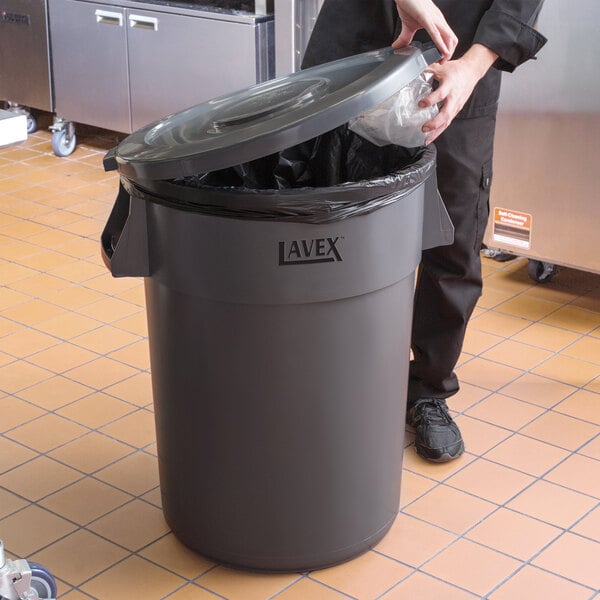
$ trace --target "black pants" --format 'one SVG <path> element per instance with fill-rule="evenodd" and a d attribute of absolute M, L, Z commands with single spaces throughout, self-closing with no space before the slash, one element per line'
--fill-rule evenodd
<path fill-rule="evenodd" d="M 483 106 L 474 112 L 482 117 L 455 119 L 451 125 L 435 142 L 438 150 L 437 170 L 438 186 L 455 228 L 455 244 L 424 251 L 418 273 L 413 316 L 412 345 L 414 359 L 410 364 L 409 401 L 422 397 L 447 398 L 458 391 L 458 382 L 454 369 L 462 349 L 466 327 L 482 289 L 480 250 L 489 211 L 489 192 L 491 183 L 493 142 L 495 127 L 495 104 L 499 91 L 499 73 L 490 72 L 492 97 L 482 98 Z M 388 46 L 399 33 L 400 24 L 393 0 L 325 0 L 304 58 L 303 68 L 366 51 Z M 466 7 L 457 2 L 457 10 L 464 11 Z"/>
<path fill-rule="evenodd" d="M 492 162 L 495 115 L 468 119 L 456 119 L 435 142 L 438 151 L 437 168 L 438 186 L 455 228 L 454 244 L 424 251 L 418 272 L 413 315 L 412 344 L 414 359 L 410 364 L 409 402 L 420 397 L 447 398 L 458 391 L 458 382 L 454 369 L 462 349 L 467 324 L 482 290 L 480 250 L 489 213 L 489 195 L 492 176 Z"/>

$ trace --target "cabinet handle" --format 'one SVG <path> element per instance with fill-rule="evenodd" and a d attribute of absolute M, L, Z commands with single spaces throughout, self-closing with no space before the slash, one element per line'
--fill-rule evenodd
<path fill-rule="evenodd" d="M 158 29 L 158 18 L 140 15 L 130 14 L 129 17 L 129 24 L 131 28 L 136 28 L 147 29 L 155 31 L 159 30 Z"/>
<path fill-rule="evenodd" d="M 96 9 L 95 12 L 96 22 L 100 24 L 117 25 L 121 28 L 123 25 L 123 13 L 114 12 L 98 9 Z"/>

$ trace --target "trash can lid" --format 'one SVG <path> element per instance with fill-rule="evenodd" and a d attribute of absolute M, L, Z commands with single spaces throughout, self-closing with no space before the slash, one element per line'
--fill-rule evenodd
<path fill-rule="evenodd" d="M 312 138 L 341 125 L 368 109 L 384 101 L 418 76 L 426 66 L 440 59 L 437 49 L 408 46 L 401 49 L 386 48 L 327 63 L 259 84 L 235 93 L 217 98 L 166 117 L 133 133 L 107 154 L 104 161 L 105 170 L 118 169 L 124 175 L 133 179 L 160 180 L 192 175 L 222 169 L 263 157 Z"/>

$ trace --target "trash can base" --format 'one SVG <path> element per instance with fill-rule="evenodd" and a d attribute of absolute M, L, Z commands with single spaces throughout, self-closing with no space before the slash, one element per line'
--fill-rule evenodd
<path fill-rule="evenodd" d="M 207 559 L 225 566 L 246 571 L 264 573 L 301 573 L 333 567 L 358 557 L 375 547 L 386 535 L 395 521 L 397 514 L 379 530 L 364 540 L 356 544 L 320 555 L 316 551 L 308 556 L 284 557 L 280 556 L 272 557 L 260 557 L 253 554 L 245 556 L 232 554 L 225 552 L 221 554 L 213 548 L 205 549 L 194 540 L 186 538 L 185 533 L 172 529 L 177 539 L 189 548 Z"/>

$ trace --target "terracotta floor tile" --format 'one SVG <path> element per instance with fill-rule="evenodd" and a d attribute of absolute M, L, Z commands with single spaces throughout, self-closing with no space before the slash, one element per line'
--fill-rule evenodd
<path fill-rule="evenodd" d="M 491 309 L 513 297 L 513 293 L 496 289 L 485 284 L 485 280 L 484 282 L 483 291 L 481 296 L 478 301 L 477 306 L 486 309 Z"/>
<path fill-rule="evenodd" d="M 59 290 L 61 290 L 68 286 L 68 282 L 56 277 L 42 273 L 30 278 L 18 281 L 12 284 L 11 288 L 37 298 L 46 298 Z"/>
<path fill-rule="evenodd" d="M 471 455 L 481 455 L 495 446 L 510 436 L 511 432 L 508 430 L 467 416 L 461 415 L 455 419 L 461 431 L 465 446 L 466 452 Z"/>
<path fill-rule="evenodd" d="M 75 283 L 82 283 L 87 282 L 100 274 L 104 270 L 99 266 L 94 264 L 87 260 L 74 260 L 71 258 L 69 263 L 51 270 L 51 273 L 54 275 Z M 74 220 L 81 218 L 77 215 L 73 215 Z"/>
<path fill-rule="evenodd" d="M 88 525 L 89 529 L 110 540 L 133 551 L 138 550 L 156 541 L 168 532 L 169 528 L 164 519 L 162 511 L 157 508 L 139 500 L 134 500 Z"/>
<path fill-rule="evenodd" d="M 331 568 L 315 571 L 311 575 L 311 579 L 318 581 L 353 597 L 368 599 L 374 599 L 392 587 L 411 573 L 411 569 L 375 552 L 368 552 L 349 562 Z"/>
<path fill-rule="evenodd" d="M 505 395 L 496 393 L 483 400 L 473 407 L 468 410 L 465 414 L 470 417 L 475 418 L 506 429 L 517 430 L 529 423 L 539 416 L 544 412 L 543 408 L 518 400 L 509 397 Z"/>
<path fill-rule="evenodd" d="M 2 415 L 0 422 L 0 431 L 7 431 L 38 417 L 44 414 L 44 411 L 37 407 L 14 396 L 5 396 L 0 399 L 0 411 Z"/>
<path fill-rule="evenodd" d="M 521 562 L 467 540 L 461 539 L 427 563 L 421 568 L 425 572 L 484 597 L 507 577 L 511 575 L 520 565 Z"/>
<path fill-rule="evenodd" d="M 155 457 L 153 457 L 143 452 L 139 451 L 116 462 L 96 473 L 96 477 L 124 491 L 133 495 L 138 496 L 154 488 L 159 484 L 158 473 L 158 463 Z"/>
<path fill-rule="evenodd" d="M 66 210 L 56 210 L 41 215 L 37 215 L 33 218 L 35 222 L 46 225 L 50 227 L 61 227 L 69 223 L 79 220 L 81 216 Z"/>
<path fill-rule="evenodd" d="M 483 459 L 477 459 L 447 480 L 446 484 L 454 487 L 483 499 L 499 504 L 503 504 L 518 494 L 529 485 L 535 481 L 533 477 Z"/>
<path fill-rule="evenodd" d="M 139 552 L 139 554 L 149 560 L 170 570 L 187 579 L 195 579 L 214 567 L 216 564 L 210 561 L 194 552 L 185 546 L 171 533 Z"/>
<path fill-rule="evenodd" d="M 47 497 L 40 502 L 42 506 L 63 517 L 82 525 L 86 525 L 92 521 L 101 517 L 130 501 L 132 497 L 125 493 L 92 478 L 87 477 Z"/>
<path fill-rule="evenodd" d="M 154 415 L 146 409 L 138 409 L 136 412 L 129 414 L 103 427 L 101 432 L 137 447 L 143 447 L 155 441 L 156 440 Z"/>
<path fill-rule="evenodd" d="M 157 507 L 162 509 L 162 500 L 160 488 L 158 486 L 139 497 Z"/>
<path fill-rule="evenodd" d="M 40 456 L 0 476 L 0 485 L 32 501 L 36 501 L 68 485 L 81 478 L 81 474 L 74 470 L 44 456 Z"/>
<path fill-rule="evenodd" d="M 134 304 L 142 308 L 146 307 L 145 293 L 143 285 L 139 285 L 116 295 L 117 298 Z"/>
<path fill-rule="evenodd" d="M 101 392 L 92 394 L 65 407 L 57 411 L 61 415 L 86 426 L 94 429 L 100 427 L 125 415 L 134 411 L 136 407 Z"/>
<path fill-rule="evenodd" d="M 153 403 L 153 399 L 151 383 L 151 376 L 147 373 L 140 373 L 123 381 L 105 389 L 105 393 L 109 394 L 141 407 L 147 407 Z"/>
<path fill-rule="evenodd" d="M 97 390 L 104 389 L 137 373 L 137 370 L 107 358 L 102 357 L 82 366 L 66 371 L 65 376 L 89 386 Z"/>
<path fill-rule="evenodd" d="M 146 314 L 143 312 L 139 312 L 130 317 L 114 322 L 114 326 L 138 335 L 143 337 L 147 337 L 148 333 Z"/>
<path fill-rule="evenodd" d="M 0 520 L 0 529 L 5 547 L 7 551 L 18 557 L 26 557 L 51 543 L 75 530 L 77 526 L 37 506 L 33 505 Z"/>
<path fill-rule="evenodd" d="M 22 390 L 18 392 L 19 397 L 24 399 L 46 410 L 54 410 L 92 393 L 93 389 L 61 376 L 57 375 L 45 380 L 38 384 Z"/>
<path fill-rule="evenodd" d="M 461 413 L 470 407 L 479 402 L 486 397 L 490 395 L 490 391 L 477 386 L 472 385 L 461 381 L 459 392 L 447 400 L 448 405 L 451 411 L 455 413 Z"/>
<path fill-rule="evenodd" d="M 571 533 L 565 533 L 532 561 L 532 564 L 556 573 L 580 584 L 588 586 L 593 590 L 600 590 L 600 573 L 598 566 L 600 559 L 600 542 L 587 539 Z"/>
<path fill-rule="evenodd" d="M 476 358 L 455 370 L 460 379 L 477 386 L 494 391 L 498 390 L 523 374 L 522 370 L 518 369 L 480 358 Z"/>
<path fill-rule="evenodd" d="M 86 473 L 93 473 L 112 464 L 133 452 L 132 448 L 97 432 L 91 432 L 49 453 L 50 456 L 67 465 Z"/>
<path fill-rule="evenodd" d="M 4 288 L 0 297 L 0 311 L 4 311 L 29 301 L 32 299 L 26 294 L 22 294 L 8 288 Z M 6 316 L 3 315 L 3 318 L 6 319 Z"/>
<path fill-rule="evenodd" d="M 205 590 L 192 583 L 181 588 L 172 594 L 168 596 L 169 600 L 217 600 L 223 598 Z"/>
<path fill-rule="evenodd" d="M 600 339 L 588 336 L 586 336 L 572 344 L 563 350 L 563 354 L 581 360 L 598 364 L 600 364 Z"/>
<path fill-rule="evenodd" d="M 66 309 L 75 310 L 99 300 L 103 297 L 98 293 L 81 286 L 72 284 L 65 280 L 61 280 L 65 282 L 65 287 L 56 293 L 48 296 L 47 300 L 52 303 Z"/>
<path fill-rule="evenodd" d="M 349 597 L 306 577 L 301 579 L 276 596 L 277 600 L 343 600 Z"/>
<path fill-rule="evenodd" d="M 51 371 L 57 374 L 61 374 L 68 370 L 88 363 L 99 357 L 99 355 L 69 343 L 62 343 L 37 353 L 28 357 L 28 362 Z"/>
<path fill-rule="evenodd" d="M 534 373 L 575 386 L 580 387 L 584 386 L 597 377 L 600 373 L 600 365 L 575 359 L 561 355 L 550 359 L 534 369 Z"/>
<path fill-rule="evenodd" d="M 428 478 L 405 469 L 402 471 L 400 498 L 400 507 L 405 507 L 434 487 L 436 483 Z"/>
<path fill-rule="evenodd" d="M 140 312 L 140 308 L 130 303 L 112 298 L 107 298 L 86 306 L 79 310 L 80 313 L 100 321 L 107 323 L 112 323 L 119 320 Z"/>
<path fill-rule="evenodd" d="M 500 313 L 493 311 L 489 311 L 481 315 L 473 318 L 469 325 L 477 330 L 504 337 L 509 337 L 531 325 L 531 321 L 529 320 Z"/>
<path fill-rule="evenodd" d="M 85 286 L 100 292 L 111 296 L 115 296 L 133 288 L 142 285 L 143 279 L 137 278 L 122 277 L 118 278 L 112 277 L 105 267 L 96 277 L 86 282 Z"/>
<path fill-rule="evenodd" d="M 35 244 L 39 247 L 46 248 L 54 248 L 56 249 L 67 243 L 76 239 L 76 236 L 67 232 L 57 229 L 45 228 L 45 231 L 42 232 L 29 237 L 28 242 Z"/>
<path fill-rule="evenodd" d="M 25 328 L 21 328 L 10 335 L 6 336 L 2 341 L 2 347 L 13 356 L 20 358 L 24 358 L 57 345 L 60 341 L 55 338 L 32 329 Z"/>
<path fill-rule="evenodd" d="M 40 330 L 49 334 L 65 340 L 69 340 L 82 334 L 98 328 L 102 323 L 75 313 L 66 313 L 58 317 L 45 321 L 36 325 L 36 329 Z"/>
<path fill-rule="evenodd" d="M 71 233 L 89 238 L 95 240 L 100 239 L 100 236 L 103 229 L 103 224 L 101 224 L 95 219 L 86 217 L 64 226 L 62 229 Z"/>
<path fill-rule="evenodd" d="M 589 441 L 600 432 L 599 426 L 552 411 L 549 411 L 536 419 L 521 430 L 521 434 L 570 450 L 574 450 Z"/>
<path fill-rule="evenodd" d="M 105 325 L 95 330 L 77 337 L 72 340 L 73 343 L 98 353 L 104 355 L 129 345 L 140 340 L 139 336 L 124 331 L 108 325 Z"/>
<path fill-rule="evenodd" d="M 391 528 L 384 538 L 374 549 L 377 552 L 416 568 L 446 547 L 455 540 L 455 536 L 427 523 L 405 514 L 399 514 Z"/>
<path fill-rule="evenodd" d="M 11 334 L 19 331 L 22 329 L 22 325 L 10 320 L 0 316 L 0 338 L 4 337 Z M 1 295 L 1 289 L 0 292 Z"/>
<path fill-rule="evenodd" d="M 0 520 L 23 508 L 28 505 L 28 502 L 6 490 L 0 489 Z"/>
<path fill-rule="evenodd" d="M 527 561 L 561 534 L 563 530 L 507 509 L 501 508 L 491 515 L 466 534 L 467 538 L 520 560 Z"/>
<path fill-rule="evenodd" d="M 485 454 L 485 458 L 490 460 L 537 477 L 541 476 L 555 466 L 569 455 L 569 451 L 521 435 L 515 434 Z"/>
<path fill-rule="evenodd" d="M 590 590 L 572 582 L 537 568 L 529 566 L 525 566 L 508 581 L 489 595 L 489 600 L 514 600 L 522 598 L 529 600 L 581 600 L 590 600 Z"/>
<path fill-rule="evenodd" d="M 543 478 L 549 481 L 561 485 L 596 498 L 600 500 L 600 462 L 581 455 L 575 454 L 568 458 Z"/>
<path fill-rule="evenodd" d="M 584 446 L 584 447 L 578 450 L 579 454 L 598 460 L 600 460 L 600 436 L 597 436 L 596 438 Z"/>
<path fill-rule="evenodd" d="M 585 389 L 587 389 L 596 393 L 600 393 L 600 376 L 588 383 L 585 387 Z"/>
<path fill-rule="evenodd" d="M 230 600 L 261 600 L 271 597 L 278 592 L 284 589 L 300 578 L 298 574 L 262 574 L 239 571 L 220 566 L 199 578 L 196 582 L 201 586 L 218 594 Z"/>
<path fill-rule="evenodd" d="M 482 354 L 482 358 L 520 369 L 530 369 L 541 363 L 553 355 L 552 352 L 521 343 L 511 340 L 506 340 L 487 351 Z"/>
<path fill-rule="evenodd" d="M 502 394 L 509 396 L 550 409 L 577 389 L 572 386 L 530 373 L 526 374 L 506 386 L 502 390 Z"/>
<path fill-rule="evenodd" d="M 139 557 L 133 556 L 119 563 L 81 586 L 81 590 L 97 600 L 129 600 L 136 598 L 147 600 L 159 600 L 169 595 L 183 584 L 184 580 L 169 572 Z"/>
<path fill-rule="evenodd" d="M 502 337 L 481 331 L 474 328 L 469 328 L 468 327 L 463 346 L 463 351 L 473 355 L 478 355 L 500 343 L 505 339 Z"/>
<path fill-rule="evenodd" d="M 4 473 L 36 457 L 37 453 L 17 443 L 3 437 L 0 437 L 0 474 Z M 4 406 L 0 400 L 0 407 Z"/>
<path fill-rule="evenodd" d="M 16 428 L 5 434 L 8 437 L 41 453 L 45 453 L 78 437 L 86 433 L 87 429 L 75 423 L 54 414 L 47 414 L 38 418 Z"/>
<path fill-rule="evenodd" d="M 381 600 L 458 600 L 476 600 L 475 596 L 469 592 L 460 589 L 450 584 L 446 583 L 420 572 L 416 572 L 408 578 L 402 581 L 398 584 L 389 592 L 382 597 Z"/>
<path fill-rule="evenodd" d="M 63 309 L 47 302 L 38 299 L 34 299 L 9 309 L 3 311 L 3 316 L 28 326 L 34 325 L 38 323 L 64 315 Z"/>
<path fill-rule="evenodd" d="M 558 485 L 543 480 L 535 483 L 506 505 L 507 507 L 545 522 L 563 528 L 568 528 L 583 517 L 596 505 L 596 501 L 588 496 Z"/>
<path fill-rule="evenodd" d="M 554 407 L 555 411 L 560 413 L 569 415 L 576 418 L 600 425 L 600 394 L 584 390 L 579 390 L 558 405 Z"/>
<path fill-rule="evenodd" d="M 461 534 L 483 519 L 495 509 L 495 505 L 485 500 L 474 497 L 459 490 L 443 485 L 438 485 L 432 490 L 405 508 L 403 512 L 454 533 Z M 444 510 L 439 509 L 444 506 Z"/>
<path fill-rule="evenodd" d="M 522 294 L 504 302 L 495 308 L 496 311 L 519 317 L 528 319 L 532 321 L 537 321 L 561 308 L 561 304 L 551 302 L 537 298 L 533 298 Z"/>
<path fill-rule="evenodd" d="M 74 259 L 60 252 L 46 249 L 41 252 L 35 253 L 20 260 L 21 264 L 43 272 L 49 272 L 58 268 L 70 265 Z"/>
<path fill-rule="evenodd" d="M 114 352 L 110 354 L 110 358 L 129 365 L 141 370 L 150 370 L 150 364 L 148 341 L 144 339 Z"/>
<path fill-rule="evenodd" d="M 72 585 L 77 586 L 120 561 L 129 556 L 127 551 L 111 543 L 88 531 L 78 530 L 34 555 L 33 559 L 43 565 L 56 577 Z"/>
<path fill-rule="evenodd" d="M 583 309 L 573 306 L 567 306 L 561 308 L 550 315 L 541 320 L 542 323 L 562 328 L 581 333 L 587 333 L 600 326 L 600 313 Z"/>
<path fill-rule="evenodd" d="M 45 381 L 52 377 L 52 372 L 22 361 L 17 361 L 0 367 L 0 390 L 9 393 L 16 393 L 40 382 Z"/>

